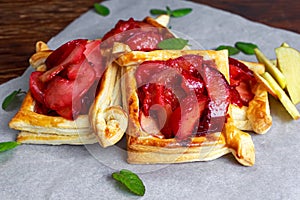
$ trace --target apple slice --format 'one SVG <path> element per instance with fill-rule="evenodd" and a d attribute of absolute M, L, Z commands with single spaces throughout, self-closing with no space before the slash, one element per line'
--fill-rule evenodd
<path fill-rule="evenodd" d="M 285 42 L 284 41 L 281 45 L 281 47 L 290 47 L 289 44 L 288 44 Z"/>
<path fill-rule="evenodd" d="M 261 63 L 265 64 L 266 70 L 268 72 L 272 75 L 279 84 L 282 89 L 284 89 L 286 86 L 286 79 L 284 75 L 282 73 L 267 57 L 257 48 L 255 48 L 254 51 L 258 61 Z"/>
<path fill-rule="evenodd" d="M 277 59 L 273 59 L 269 61 L 271 61 L 271 62 L 274 66 L 278 66 L 277 63 Z"/>
<path fill-rule="evenodd" d="M 279 68 L 282 72 L 286 78 L 287 86 L 287 90 L 290 97 L 293 103 L 296 104 L 300 103 L 300 81 L 299 77 L 300 73 L 300 52 L 290 47 L 289 47 L 282 46 L 275 49 L 276 54 Z"/>
<path fill-rule="evenodd" d="M 268 81 L 259 74 L 255 72 L 254 71 L 254 75 L 257 80 L 264 85 L 269 94 L 271 94 L 274 98 L 278 99 L 278 94 L 277 96 L 276 92 L 272 87 Z"/>
<path fill-rule="evenodd" d="M 169 23 L 170 19 L 170 16 L 168 15 L 162 14 L 164 15 L 161 15 L 155 18 L 155 21 L 162 25 L 162 26 L 167 27 Z"/>
<path fill-rule="evenodd" d="M 262 76 L 270 85 L 277 95 L 279 100 L 280 100 L 282 104 L 288 112 L 292 117 L 292 118 L 296 120 L 300 118 L 300 114 L 296 107 L 295 106 L 284 91 L 278 84 L 271 75 L 267 72 L 265 72 Z"/>

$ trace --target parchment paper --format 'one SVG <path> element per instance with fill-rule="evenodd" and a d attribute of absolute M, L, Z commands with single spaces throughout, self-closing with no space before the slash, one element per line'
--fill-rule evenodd
<path fill-rule="evenodd" d="M 103 150 L 98 145 L 82 146 L 70 146 L 22 145 L 13 150 L 0 154 L 0 199 L 135 199 L 139 198 L 123 189 L 111 177 L 111 173 L 124 168 L 138 172 L 146 187 L 146 194 L 142 199 L 243 199 L 300 199 L 300 170 L 299 164 L 300 122 L 292 120 L 280 103 L 271 98 L 271 112 L 274 122 L 270 131 L 264 135 L 251 134 L 256 148 L 256 164 L 252 167 L 245 167 L 238 164 L 231 154 L 213 161 L 165 165 L 130 165 L 126 163 L 126 153 L 122 142 L 116 146 Z M 206 6 L 185 1 L 172 0 L 160 1 L 138 0 L 111 0 L 102 3 L 110 8 L 111 14 L 104 18 L 91 10 L 74 21 L 64 30 L 48 42 L 51 48 L 56 48 L 65 42 L 77 38 L 84 38 L 93 39 L 101 37 L 114 26 L 119 19 L 126 19 L 133 17 L 140 20 L 147 16 L 151 8 L 164 8 L 168 5 L 172 9 L 186 7 L 194 8 L 192 13 L 182 18 L 172 18 L 170 22 L 172 29 L 194 39 L 195 46 L 205 49 L 212 49 L 221 44 L 233 45 L 236 41 L 246 41 L 258 44 L 261 50 L 270 58 L 275 58 L 274 48 L 278 47 L 282 42 L 287 42 L 296 49 L 300 49 L 300 35 L 287 31 L 273 28 L 257 23 L 252 22 L 236 15 Z M 7 124 L 19 108 L 20 103 L 8 111 L 0 110 L 1 120 L 0 141 L 14 140 L 17 132 L 9 129 Z M 28 77 L 32 69 L 29 68 L 22 77 L 10 81 L 0 86 L 0 103 L 12 90 L 20 88 L 28 90 Z M 235 57 L 254 62 L 256 57 L 240 55 Z"/>

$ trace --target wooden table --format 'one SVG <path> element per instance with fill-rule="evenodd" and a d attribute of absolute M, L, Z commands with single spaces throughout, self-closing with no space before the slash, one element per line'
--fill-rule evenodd
<path fill-rule="evenodd" d="M 73 20 L 89 9 L 93 8 L 93 4 L 102 0 L 86 0 L 68 1 L 52 0 L 48 1 L 38 0 L 31 1 L 21 0 L 0 0 L 0 84 L 21 75 L 28 66 L 28 59 L 34 52 L 36 40 L 47 41 L 58 33 Z M 259 0 L 248 1 L 232 0 L 221 1 L 219 0 L 193 0 L 193 1 L 229 11 L 243 16 L 251 20 L 260 22 L 271 26 L 285 29 L 300 33 L 300 2 L 293 0 L 272 0 L 267 1 Z"/>

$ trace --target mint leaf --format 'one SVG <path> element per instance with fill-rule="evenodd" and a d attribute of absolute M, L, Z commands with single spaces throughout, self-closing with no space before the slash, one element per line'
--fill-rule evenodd
<path fill-rule="evenodd" d="M 153 15 L 157 15 L 166 14 L 170 16 L 171 17 L 182 17 L 188 14 L 192 11 L 192 8 L 182 8 L 173 10 L 168 6 L 166 6 L 166 10 L 158 9 L 150 9 L 150 13 Z"/>
<path fill-rule="evenodd" d="M 110 11 L 109 8 L 103 5 L 96 3 L 95 2 L 94 7 L 95 11 L 99 14 L 103 16 L 105 16 L 109 15 Z"/>
<path fill-rule="evenodd" d="M 169 6 L 166 6 L 166 11 L 169 16 L 171 16 L 172 12 L 172 11 Z"/>
<path fill-rule="evenodd" d="M 170 39 L 166 39 L 158 43 L 158 47 L 161 49 L 166 50 L 180 50 L 184 48 L 188 43 L 188 40 L 187 40 L 180 38 L 168 38 Z"/>
<path fill-rule="evenodd" d="M 151 9 L 150 12 L 152 15 L 156 15 L 167 14 L 167 11 L 159 9 Z"/>
<path fill-rule="evenodd" d="M 236 42 L 235 45 L 235 47 L 244 53 L 249 55 L 253 55 L 255 54 L 254 49 L 257 48 L 258 48 L 258 46 L 252 43 L 240 42 Z"/>
<path fill-rule="evenodd" d="M 0 145 L 0 152 L 4 152 L 14 148 L 20 145 L 20 143 L 13 141 L 9 141 L 7 142 L 1 142 Z"/>
<path fill-rule="evenodd" d="M 133 193 L 137 195 L 142 196 L 145 194 L 145 187 L 141 179 L 134 173 L 128 170 L 124 169 L 123 169 L 118 173 L 119 172 L 114 172 L 112 175 L 113 178 L 123 184 Z"/>
<path fill-rule="evenodd" d="M 229 56 L 235 55 L 239 53 L 240 51 L 240 50 L 236 48 L 231 46 L 221 45 L 215 49 L 218 50 L 222 50 L 227 49 L 229 54 Z"/>
<path fill-rule="evenodd" d="M 27 93 L 25 92 L 20 89 L 19 90 L 15 90 L 6 97 L 2 103 L 2 108 L 3 110 L 7 109 L 8 106 L 14 101 L 17 96 L 18 95 L 22 93 Z"/>
<path fill-rule="evenodd" d="M 192 8 L 183 8 L 181 9 L 177 9 L 172 11 L 171 14 L 172 17 L 182 17 L 188 14 L 192 11 Z"/>

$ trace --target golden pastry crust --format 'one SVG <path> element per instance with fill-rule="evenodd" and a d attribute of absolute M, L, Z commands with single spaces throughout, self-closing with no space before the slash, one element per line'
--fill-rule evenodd
<path fill-rule="evenodd" d="M 122 86 L 123 107 L 128 112 L 129 118 L 127 133 L 128 162 L 138 164 L 161 163 L 170 163 L 212 160 L 231 152 L 239 162 L 246 166 L 250 166 L 254 164 L 255 160 L 255 155 L 254 146 L 250 135 L 237 129 L 234 125 L 230 116 L 231 109 L 228 110 L 229 117 L 223 131 L 210 134 L 198 137 L 193 137 L 189 143 L 180 143 L 174 139 L 165 139 L 159 134 L 152 135 L 144 131 L 141 127 L 139 120 L 139 100 L 136 92 L 137 86 L 134 74 L 139 64 L 147 60 L 166 60 L 172 58 L 176 58 L 180 56 L 190 54 L 203 56 L 206 59 L 212 59 L 216 63 L 218 70 L 222 72 L 229 81 L 229 72 L 227 51 L 196 51 L 192 50 L 176 51 L 166 51 L 158 50 L 150 52 L 130 52 L 118 58 L 116 61 L 122 67 Z"/>
<path fill-rule="evenodd" d="M 100 87 L 97 93 L 95 100 L 90 108 L 89 115 L 90 122 L 99 143 L 103 147 L 107 147 L 113 145 L 119 141 L 123 136 L 126 130 L 127 126 L 128 119 L 127 115 L 121 106 L 120 76 L 120 71 L 119 66 L 112 62 L 107 68 L 101 80 Z"/>
<path fill-rule="evenodd" d="M 127 147 L 128 155 L 127 162 L 134 164 L 143 164 L 166 163 L 175 163 L 201 161 L 208 161 L 216 159 L 231 152 L 237 160 L 244 166 L 252 166 L 255 162 L 255 149 L 250 135 L 237 129 L 233 124 L 228 122 L 225 126 L 222 132 L 213 133 L 206 136 L 195 137 L 187 144 L 182 144 L 174 139 L 163 139 L 152 136 L 138 137 L 127 135 Z"/>
<path fill-rule="evenodd" d="M 97 141 L 92 132 L 87 115 L 81 115 L 75 120 L 68 120 L 64 118 L 57 116 L 50 116 L 39 114 L 34 111 L 35 102 L 32 97 L 30 92 L 28 92 L 24 99 L 22 104 L 19 110 L 9 123 L 9 127 L 13 129 L 19 130 L 27 133 L 27 137 L 23 137 L 17 138 L 19 142 L 26 143 L 34 143 L 32 142 L 35 138 L 37 139 L 36 135 L 39 134 L 40 138 L 42 138 L 43 133 L 48 139 L 43 142 L 43 140 L 40 140 L 42 144 L 52 144 L 52 141 L 59 141 L 59 138 L 64 138 L 68 137 L 72 138 L 76 137 L 79 140 L 82 136 L 82 138 L 87 137 L 94 143 L 98 142 Z M 34 134 L 30 138 L 28 133 Z M 53 136 L 49 138 L 48 135 Z"/>
<path fill-rule="evenodd" d="M 21 143 L 34 144 L 63 145 L 63 144 L 74 145 L 93 144 L 97 142 L 96 138 L 93 134 L 69 135 L 58 135 L 54 134 L 38 133 L 28 132 L 22 131 L 18 134 L 17 139 L 17 141 Z"/>
<path fill-rule="evenodd" d="M 184 162 L 203 161 L 207 161 L 215 159 L 224 155 L 231 152 L 226 146 L 225 137 L 220 133 L 215 133 L 210 135 L 210 137 L 204 137 L 206 136 L 192 138 L 190 142 L 186 146 L 180 143 L 174 139 L 164 139 L 151 136 L 145 137 L 135 137 L 128 135 L 127 138 L 127 145 L 128 157 L 127 162 L 135 164 L 142 164 L 165 163 L 177 163 Z"/>
<path fill-rule="evenodd" d="M 270 113 L 270 109 L 268 97 L 268 93 L 263 84 L 259 82 L 256 86 L 255 91 L 255 95 L 252 101 L 249 102 L 249 105 L 247 111 L 247 117 L 251 125 L 252 129 L 255 133 L 262 134 L 266 133 L 271 127 L 272 125 L 272 118 Z"/>

